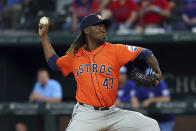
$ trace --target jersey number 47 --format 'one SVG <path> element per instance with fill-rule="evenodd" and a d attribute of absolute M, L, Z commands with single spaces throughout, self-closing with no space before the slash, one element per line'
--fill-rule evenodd
<path fill-rule="evenodd" d="M 103 86 L 107 88 L 105 89 L 112 89 L 113 87 L 113 80 L 115 79 L 111 78 L 105 78 L 104 83 L 103 81 Z"/>

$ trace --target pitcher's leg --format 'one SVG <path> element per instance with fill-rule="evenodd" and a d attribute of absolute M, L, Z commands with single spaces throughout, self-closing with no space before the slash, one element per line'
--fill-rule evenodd
<path fill-rule="evenodd" d="M 111 121 L 112 121 L 110 130 L 108 131 L 160 131 L 159 125 L 158 125 L 157 121 L 151 118 L 147 117 L 142 114 L 138 112 L 122 110 L 123 109 L 117 109 L 120 110 L 116 112 L 111 115 L 110 120 Z"/>
<path fill-rule="evenodd" d="M 72 120 L 72 121 L 67 128 L 66 131 L 99 131 L 98 127 L 95 126 L 97 125 L 90 123 L 85 122 L 78 120 Z"/>
<path fill-rule="evenodd" d="M 103 122 L 103 118 L 104 114 L 100 112 L 94 110 L 87 107 L 82 106 L 77 104 L 74 108 L 74 110 L 72 115 L 72 119 L 71 119 L 69 124 L 67 128 L 66 127 L 66 131 L 98 131 L 104 126 Z"/>

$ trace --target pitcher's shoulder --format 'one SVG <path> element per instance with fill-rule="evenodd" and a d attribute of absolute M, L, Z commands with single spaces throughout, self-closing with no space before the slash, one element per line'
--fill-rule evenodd
<path fill-rule="evenodd" d="M 117 47 L 122 46 L 126 46 L 122 44 L 116 44 L 115 42 L 115 44 L 107 42 L 106 43 L 106 47 L 116 48 Z"/>

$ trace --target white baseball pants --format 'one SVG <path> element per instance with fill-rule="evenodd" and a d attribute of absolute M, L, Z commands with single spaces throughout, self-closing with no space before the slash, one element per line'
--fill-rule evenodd
<path fill-rule="evenodd" d="M 156 120 L 149 118 L 138 112 L 123 110 L 113 106 L 108 110 L 103 111 L 93 110 L 95 109 L 91 106 L 87 105 L 82 105 L 76 104 L 73 111 L 72 118 L 66 130 L 67 131 L 160 131 L 159 125 L 158 124 Z"/>

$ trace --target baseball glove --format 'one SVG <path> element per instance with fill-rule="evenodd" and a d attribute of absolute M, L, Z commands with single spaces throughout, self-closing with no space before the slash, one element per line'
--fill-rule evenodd
<path fill-rule="evenodd" d="M 159 80 L 156 74 L 149 74 L 147 75 L 143 73 L 137 68 L 133 68 L 133 71 L 132 69 L 130 76 L 132 81 L 133 80 L 136 84 L 138 86 L 139 86 L 151 88 L 155 87 L 157 84 L 158 86 Z"/>

